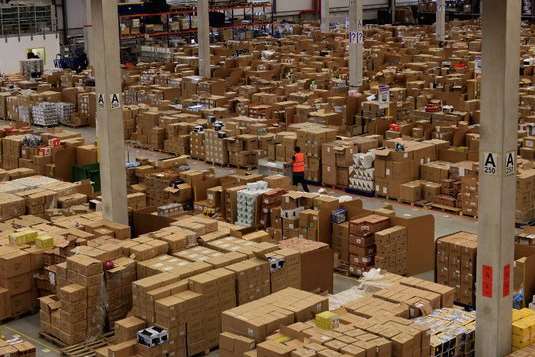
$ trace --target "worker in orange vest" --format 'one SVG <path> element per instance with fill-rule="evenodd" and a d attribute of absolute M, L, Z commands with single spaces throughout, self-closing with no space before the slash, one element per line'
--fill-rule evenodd
<path fill-rule="evenodd" d="M 302 154 L 300 147 L 295 146 L 294 150 L 294 154 L 292 162 L 293 184 L 296 186 L 301 184 L 305 192 L 309 192 L 309 190 L 306 182 L 304 173 L 305 171 L 305 157 L 303 152 Z"/>

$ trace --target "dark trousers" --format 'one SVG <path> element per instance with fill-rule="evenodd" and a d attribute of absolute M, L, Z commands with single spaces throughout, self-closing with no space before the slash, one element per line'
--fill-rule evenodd
<path fill-rule="evenodd" d="M 302 185 L 304 193 L 305 192 L 310 192 L 304 176 L 304 173 L 295 173 L 294 171 L 293 176 L 293 185 L 297 186 L 300 184 Z"/>

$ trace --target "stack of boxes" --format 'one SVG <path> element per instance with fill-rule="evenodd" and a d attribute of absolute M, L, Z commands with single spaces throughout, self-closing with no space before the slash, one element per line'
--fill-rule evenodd
<path fill-rule="evenodd" d="M 468 312 L 451 308 L 446 308 L 434 311 L 432 315 L 416 318 L 413 324 L 422 329 L 428 329 L 431 333 L 431 338 L 430 342 L 431 348 L 431 356 L 474 356 L 475 352 L 475 334 L 476 316 L 475 312 Z"/>
<path fill-rule="evenodd" d="M 269 265 L 266 261 L 255 258 L 247 260 L 225 267 L 236 274 L 236 286 L 237 302 L 239 306 L 261 298 L 270 294 L 270 270 Z"/>
<path fill-rule="evenodd" d="M 191 145 L 190 149 L 191 157 L 198 160 L 205 160 L 206 158 L 205 138 L 206 136 L 204 131 L 198 132 L 194 130 L 191 134 L 190 145 Z"/>
<path fill-rule="evenodd" d="M 282 249 L 266 254 L 266 256 L 269 266 L 270 272 L 271 292 L 273 293 L 289 287 L 300 289 L 301 285 L 301 266 L 300 255 L 298 251 L 291 249 Z"/>
<path fill-rule="evenodd" d="M 390 227 L 390 218 L 373 214 L 368 216 L 350 221 L 349 224 L 349 235 L 350 271 L 352 274 L 359 275 L 367 271 L 374 266 L 376 249 L 375 240 L 375 233 Z"/>
<path fill-rule="evenodd" d="M 120 257 L 113 260 L 113 268 L 109 269 L 104 272 L 105 283 L 105 295 L 107 298 L 107 311 L 108 321 L 112 323 L 125 317 L 132 307 L 132 282 L 137 279 L 136 268 L 136 264 L 134 260 L 124 257 Z"/>
<path fill-rule="evenodd" d="M 209 349 L 217 347 L 219 335 L 221 332 L 221 313 L 236 306 L 236 298 L 235 275 L 230 271 L 222 268 L 209 271 L 189 278 L 189 289 L 197 293 L 202 294 L 203 298 L 203 309 L 205 312 L 205 321 L 203 321 L 203 332 L 207 345 L 206 347 Z"/>
<path fill-rule="evenodd" d="M 71 103 L 59 102 L 61 103 L 55 103 L 57 116 L 58 118 L 59 123 L 69 126 L 77 126 L 78 123 L 76 122 L 75 117 L 75 105 Z"/>
<path fill-rule="evenodd" d="M 535 344 L 535 311 L 525 308 L 519 310 L 513 310 L 512 315 L 512 346 L 513 352 L 527 347 L 531 345 Z"/>
<path fill-rule="evenodd" d="M 528 224 L 535 216 L 535 170 L 531 169 L 525 170 L 520 168 L 517 177 L 516 204 L 516 209 L 515 214 L 517 223 Z"/>
<path fill-rule="evenodd" d="M 375 183 L 374 164 L 375 156 L 373 152 L 369 152 L 367 153 L 359 153 L 353 155 L 353 162 L 349 169 L 349 188 L 358 192 L 363 192 L 367 194 L 372 194 L 375 190 Z"/>
<path fill-rule="evenodd" d="M 192 128 L 192 124 L 186 123 L 175 123 L 167 125 L 166 131 L 166 139 L 164 143 L 164 151 L 178 155 L 189 155 L 192 145 L 190 140 Z"/>
<path fill-rule="evenodd" d="M 479 206 L 479 180 L 478 176 L 465 176 L 461 178 L 461 190 L 460 194 L 461 202 L 462 214 L 474 217 L 478 216 Z"/>
<path fill-rule="evenodd" d="M 19 338 L 15 338 L 10 340 L 0 340 L 0 356 L 26 357 L 37 357 L 36 347 L 29 342 L 24 341 Z"/>
<path fill-rule="evenodd" d="M 237 217 L 236 224 L 243 226 L 256 226 L 259 220 L 260 210 L 260 205 L 262 201 L 262 195 L 268 191 L 268 187 L 266 181 L 260 181 L 253 183 L 248 183 L 246 189 L 237 192 Z"/>
<path fill-rule="evenodd" d="M 206 152 L 205 159 L 207 162 L 216 164 L 225 165 L 229 163 L 228 156 L 227 141 L 223 138 L 219 136 L 219 132 L 212 129 L 205 130 L 205 148 Z"/>
<path fill-rule="evenodd" d="M 465 232 L 459 232 L 438 239 L 436 245 L 436 279 L 437 283 L 456 288 L 455 299 L 456 303 L 471 306 L 475 306 L 476 271 L 477 241 L 477 235 Z"/>
<path fill-rule="evenodd" d="M 68 345 L 75 344 L 100 335 L 103 331 L 105 322 L 104 292 L 103 263 L 98 260 L 82 255 L 75 255 L 67 259 L 64 269 L 57 269 L 56 282 L 59 289 L 58 297 L 62 307 L 51 315 L 51 328 L 50 333 L 57 337 Z M 60 325 L 55 325 L 56 319 L 54 313 L 59 315 L 58 321 Z"/>
<path fill-rule="evenodd" d="M 299 230 L 299 238 L 306 239 L 314 241 L 318 241 L 318 233 L 319 235 L 318 227 L 319 211 L 311 209 L 307 209 L 299 212 L 298 228 Z"/>
<path fill-rule="evenodd" d="M 39 269 L 35 260 L 37 256 L 32 255 L 25 251 L 10 246 L 0 247 L 0 297 L 1 303 L 0 314 L 2 319 L 19 316 L 32 310 L 32 301 L 35 291 L 32 275 L 34 271 Z M 38 235 L 33 234 L 23 233 L 25 244 L 29 244 L 28 238 L 33 239 Z"/>
<path fill-rule="evenodd" d="M 56 103 L 43 102 L 33 106 L 32 110 L 33 124 L 40 126 L 54 126 L 58 125 L 58 113 L 56 107 Z"/>
<path fill-rule="evenodd" d="M 375 233 L 375 242 L 377 251 L 375 258 L 375 264 L 376 268 L 380 268 L 393 273 L 401 275 L 407 275 L 407 269 L 408 237 L 406 228 L 402 226 L 394 226 Z"/>
<path fill-rule="evenodd" d="M 257 343 L 262 342 L 270 335 L 281 326 L 286 326 L 296 322 L 303 322 L 314 318 L 316 314 L 328 310 L 328 298 L 311 293 L 291 288 L 287 288 L 265 297 L 226 311 L 222 315 L 222 331 L 252 338 Z"/>
<path fill-rule="evenodd" d="M 336 129 L 331 129 L 315 124 L 306 124 L 297 130 L 297 138 L 296 145 L 300 147 L 301 152 L 305 153 L 305 179 L 314 182 L 322 182 L 322 165 L 321 161 L 322 155 L 322 144 L 335 141 L 337 133 Z"/>
<path fill-rule="evenodd" d="M 348 267 L 349 263 L 349 222 L 344 222 L 342 223 L 333 223 L 332 248 L 334 252 L 335 256 L 335 267 Z"/>

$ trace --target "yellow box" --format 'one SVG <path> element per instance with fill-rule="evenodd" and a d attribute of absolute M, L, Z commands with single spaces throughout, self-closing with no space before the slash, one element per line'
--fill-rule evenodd
<path fill-rule="evenodd" d="M 19 246 L 27 244 L 34 242 L 38 235 L 37 231 L 31 230 L 22 230 L 24 231 L 15 232 L 10 234 L 9 237 L 10 244 Z"/>
<path fill-rule="evenodd" d="M 530 345 L 531 343 L 531 339 L 529 338 L 525 338 L 522 336 L 516 335 L 512 335 L 512 344 L 513 346 L 517 346 Z"/>
<path fill-rule="evenodd" d="M 52 249 L 54 246 L 54 241 L 52 237 L 45 235 L 39 235 L 35 240 L 35 244 L 37 248 L 44 249 Z"/>
<path fill-rule="evenodd" d="M 512 335 L 515 335 L 520 337 L 524 339 L 528 339 L 531 338 L 531 326 L 523 320 L 515 321 L 512 325 Z"/>
<path fill-rule="evenodd" d="M 535 315 L 535 311 L 532 310 L 527 308 L 524 308 L 519 310 L 513 309 L 512 312 L 512 321 L 514 322 L 525 318 L 531 316 Z"/>
<path fill-rule="evenodd" d="M 335 328 L 339 326 L 340 321 L 339 316 L 329 311 L 327 311 L 317 314 L 316 313 L 315 322 L 316 326 L 322 329 L 326 330 L 330 330 Z"/>

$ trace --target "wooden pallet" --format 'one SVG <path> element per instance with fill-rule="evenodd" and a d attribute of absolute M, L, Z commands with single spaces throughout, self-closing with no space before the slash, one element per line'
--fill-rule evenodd
<path fill-rule="evenodd" d="M 65 344 L 59 339 L 45 332 L 42 332 L 42 330 L 39 334 L 40 337 L 45 340 L 49 342 L 58 347 L 63 348 L 67 347 L 67 345 Z"/>
<path fill-rule="evenodd" d="M 95 350 L 104 347 L 108 346 L 113 343 L 111 340 L 114 336 L 114 332 L 109 332 L 95 339 L 77 344 L 67 347 L 61 349 L 60 351 L 62 356 L 75 357 L 92 357 L 96 355 Z"/>
<path fill-rule="evenodd" d="M 453 214 L 462 215 L 462 209 L 460 208 L 447 206 L 434 203 L 433 203 L 429 206 L 435 209 L 439 210 L 443 212 L 448 212 Z"/>
<path fill-rule="evenodd" d="M 65 126 L 71 128 L 77 128 L 86 127 L 90 125 L 88 124 L 82 124 L 66 123 L 60 123 L 60 125 Z"/>
<path fill-rule="evenodd" d="M 334 268 L 334 272 L 341 275 L 348 277 L 350 276 L 350 273 L 349 266 L 345 264 L 341 264 L 340 266 Z"/>
<path fill-rule="evenodd" d="M 432 202 L 423 200 L 420 201 L 412 202 L 400 199 L 397 200 L 397 202 L 402 204 L 409 205 L 412 207 L 419 207 L 428 209 Z"/>

